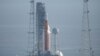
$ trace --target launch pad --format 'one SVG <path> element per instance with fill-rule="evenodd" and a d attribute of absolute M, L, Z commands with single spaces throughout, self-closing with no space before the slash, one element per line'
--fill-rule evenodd
<path fill-rule="evenodd" d="M 33 39 L 34 42 L 33 43 L 33 47 L 32 50 L 33 48 L 32 52 L 27 56 L 63 56 L 62 52 L 55 50 L 56 51 L 52 51 L 51 46 L 51 34 L 50 27 L 48 21 L 47 14 L 45 8 L 45 4 L 41 2 L 36 2 L 33 0 L 31 0 L 31 4 L 32 6 L 31 11 L 30 15 L 31 14 L 33 21 L 33 25 L 32 23 L 33 28 L 31 29 L 33 29 L 33 33 L 32 34 L 36 36 L 33 36 L 34 41 Z M 53 33 L 57 33 L 57 29 L 55 29 L 54 28 Z"/>

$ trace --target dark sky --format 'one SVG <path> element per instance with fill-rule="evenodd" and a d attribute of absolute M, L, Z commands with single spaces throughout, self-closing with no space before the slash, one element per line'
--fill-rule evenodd
<path fill-rule="evenodd" d="M 15 55 L 24 56 L 26 53 L 27 55 L 28 36 L 28 30 L 29 22 L 30 14 L 29 16 L 30 8 L 30 0 L 0 0 L 0 56 L 17 56 Z M 79 56 L 79 49 L 81 46 L 81 37 L 82 23 L 83 7 L 83 1 L 81 0 L 42 0 L 40 1 L 45 2 L 47 12 L 48 16 L 48 20 L 51 28 L 56 27 L 57 27 L 61 30 L 60 31 L 58 35 L 59 44 L 59 48 L 63 51 L 64 55 L 71 56 Z M 96 56 L 100 56 L 100 10 L 100 0 L 90 0 L 89 3 L 89 9 L 90 11 L 89 16 L 90 20 L 91 36 L 92 46 L 94 51 L 94 55 Z M 38 1 L 40 0 L 36 0 Z"/>

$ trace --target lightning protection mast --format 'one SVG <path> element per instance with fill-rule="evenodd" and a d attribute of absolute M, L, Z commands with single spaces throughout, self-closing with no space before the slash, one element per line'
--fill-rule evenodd
<path fill-rule="evenodd" d="M 36 17 L 35 12 L 36 14 L 35 9 L 35 1 L 33 0 L 30 1 L 31 5 L 30 3 L 31 7 L 30 5 L 31 9 L 30 7 L 30 16 L 29 25 L 29 29 L 28 36 L 29 34 L 28 41 L 28 52 L 29 52 L 28 56 L 35 56 L 37 52 L 36 53 L 37 49 L 36 45 L 37 47 L 36 43 L 37 45 L 36 37 L 36 19 L 35 15 Z"/>
<path fill-rule="evenodd" d="M 91 31 L 90 28 L 89 19 L 89 15 L 88 4 L 88 0 L 83 0 L 83 11 L 82 24 L 82 41 L 83 39 L 82 43 L 83 41 L 82 46 L 82 54 L 80 55 L 85 56 L 92 56 L 92 49 L 91 44 L 90 31 Z"/>

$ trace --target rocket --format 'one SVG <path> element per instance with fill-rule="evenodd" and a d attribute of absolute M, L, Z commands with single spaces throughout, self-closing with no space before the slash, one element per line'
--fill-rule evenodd
<path fill-rule="evenodd" d="M 55 54 L 51 54 L 53 53 L 49 50 L 51 49 L 50 46 L 50 37 L 51 39 L 50 34 L 51 36 L 50 32 L 51 34 L 50 29 L 47 17 L 47 13 L 46 12 L 44 3 L 40 2 L 37 2 L 36 7 L 36 31 L 37 45 L 37 56 L 64 56 L 61 54 L 63 53 L 59 51 L 55 51 Z"/>
<path fill-rule="evenodd" d="M 45 54 L 50 51 L 50 28 L 48 24 L 47 15 L 46 13 L 44 4 L 40 2 L 38 2 L 36 6 L 36 28 L 37 36 L 36 34 L 37 39 L 38 51 L 38 56 L 44 55 Z"/>

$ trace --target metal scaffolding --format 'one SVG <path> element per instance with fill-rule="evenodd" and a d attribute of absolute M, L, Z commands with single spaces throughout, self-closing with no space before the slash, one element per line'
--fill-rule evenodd
<path fill-rule="evenodd" d="M 83 11 L 82 24 L 82 41 L 83 39 L 82 43 L 83 41 L 82 46 L 82 54 L 80 55 L 85 56 L 92 56 L 92 49 L 91 42 L 90 33 L 91 29 L 90 28 L 89 15 L 88 2 L 88 0 L 83 0 Z"/>
<path fill-rule="evenodd" d="M 35 13 L 36 7 L 35 9 L 36 4 L 35 6 L 35 2 L 36 1 L 32 0 L 30 1 L 31 5 L 30 8 L 31 6 L 30 11 L 30 18 L 29 25 L 29 29 L 28 36 L 29 34 L 28 41 L 28 53 L 29 51 L 28 56 L 35 56 L 37 52 L 36 53 L 37 47 L 36 34 L 36 16 L 35 18 L 36 14 L 36 11 Z"/>

